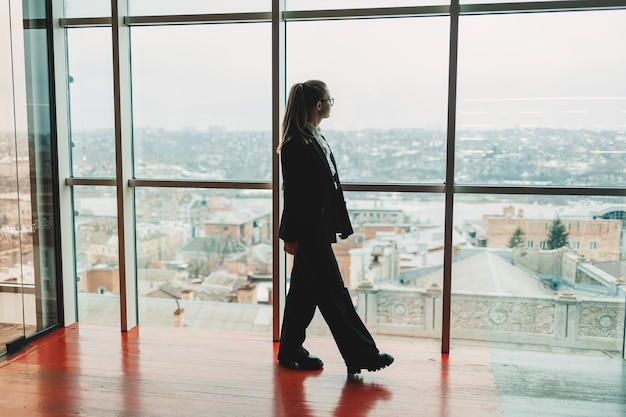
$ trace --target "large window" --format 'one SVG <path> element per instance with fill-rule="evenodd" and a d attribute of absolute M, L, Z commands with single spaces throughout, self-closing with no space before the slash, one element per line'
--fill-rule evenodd
<path fill-rule="evenodd" d="M 76 246 L 85 248 L 105 226 L 112 252 L 132 247 L 126 281 L 133 280 L 138 324 L 271 333 L 289 280 L 291 259 L 282 253 L 275 234 L 281 201 L 279 157 L 275 152 L 286 93 L 293 83 L 319 78 L 327 83 L 336 103 L 322 128 L 336 158 L 356 234 L 334 246 L 344 280 L 365 323 L 376 334 L 441 341 L 444 351 L 452 344 L 489 342 L 505 346 L 615 352 L 624 349 L 623 231 L 626 140 L 626 53 L 622 47 L 626 2 L 609 10 L 595 10 L 592 2 L 461 3 L 458 8 L 446 1 L 322 2 L 285 1 L 283 13 L 270 13 L 275 2 L 160 2 L 129 0 L 123 26 L 111 25 L 106 7 L 89 12 L 81 2 L 66 0 L 67 37 Z M 116 258 L 102 263 L 77 249 L 77 270 L 115 268 Z M 86 289 L 90 303 L 107 298 L 124 315 L 113 287 Z M 310 334 L 326 333 L 321 317 L 315 318 Z M 118 213 L 132 214 L 132 220 L 117 224 Z M 111 28 L 123 41 L 111 46 Z M 99 213 L 85 219 L 87 207 Z M 120 238 L 117 228 L 133 230 Z M 104 215 L 104 198 L 112 204 Z"/>
<path fill-rule="evenodd" d="M 623 11 L 578 12 L 468 16 L 461 16 L 459 27 L 458 87 L 456 128 L 455 179 L 457 184 L 508 186 L 616 187 L 624 184 L 626 86 L 617 68 L 626 68 L 626 55 L 615 43 L 624 36 Z M 569 195 L 492 195 L 486 194 L 456 195 L 454 228 L 464 236 L 464 245 L 454 249 L 457 253 L 452 269 L 452 314 L 451 327 L 454 341 L 473 339 L 527 347 L 562 348 L 621 351 L 624 334 L 624 295 L 622 287 L 623 243 L 623 223 L 618 218 L 625 208 L 623 199 L 599 196 L 577 196 L 575 190 Z"/>

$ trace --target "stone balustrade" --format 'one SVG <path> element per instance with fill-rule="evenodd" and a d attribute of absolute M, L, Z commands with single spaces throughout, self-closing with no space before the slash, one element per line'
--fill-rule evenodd
<path fill-rule="evenodd" d="M 455 339 L 514 345 L 526 348 L 539 348 L 551 350 L 599 350 L 621 352 L 623 348 L 624 332 L 625 301 L 623 292 L 617 298 L 581 298 L 567 290 L 557 295 L 533 298 L 499 294 L 484 294 L 465 292 L 453 292 L 451 303 L 451 338 Z M 391 335 L 440 338 L 442 331 L 442 305 L 443 301 L 441 288 L 435 285 L 429 288 L 400 288 L 385 284 L 358 288 L 357 310 L 372 332 Z"/>

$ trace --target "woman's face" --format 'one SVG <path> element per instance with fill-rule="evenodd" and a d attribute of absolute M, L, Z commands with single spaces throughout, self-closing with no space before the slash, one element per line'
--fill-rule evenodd
<path fill-rule="evenodd" d="M 319 103 L 321 104 L 320 109 L 320 117 L 321 119 L 328 118 L 330 115 L 333 100 L 328 89 L 327 88 L 325 92 L 324 99 Z"/>

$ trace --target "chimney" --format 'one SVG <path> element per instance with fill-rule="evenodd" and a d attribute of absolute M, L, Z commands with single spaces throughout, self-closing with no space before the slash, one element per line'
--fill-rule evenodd
<path fill-rule="evenodd" d="M 237 302 L 247 304 L 257 304 L 258 300 L 257 301 L 257 296 L 256 285 L 251 284 L 247 284 L 237 289 Z"/>

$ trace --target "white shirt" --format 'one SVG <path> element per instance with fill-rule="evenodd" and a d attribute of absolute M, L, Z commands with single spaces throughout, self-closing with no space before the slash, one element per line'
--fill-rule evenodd
<path fill-rule="evenodd" d="M 325 155 L 333 177 L 335 176 L 336 172 L 335 167 L 330 157 L 331 153 L 330 147 L 317 128 L 310 124 L 309 123 L 309 128 L 317 142 L 322 149 Z"/>

